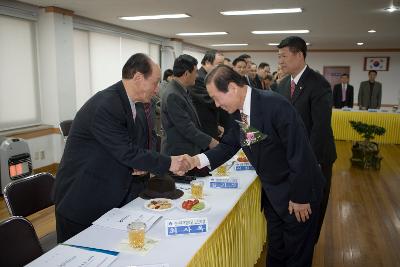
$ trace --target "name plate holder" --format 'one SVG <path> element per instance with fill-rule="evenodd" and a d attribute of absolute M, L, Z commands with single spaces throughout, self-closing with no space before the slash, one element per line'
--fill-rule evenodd
<path fill-rule="evenodd" d="M 240 162 L 235 165 L 235 170 L 238 171 L 255 170 L 253 166 L 252 166 L 250 162 Z"/>
<path fill-rule="evenodd" d="M 197 218 L 186 218 L 174 220 L 166 220 L 165 223 L 165 232 L 167 237 L 172 236 L 179 236 L 186 235 L 199 234 L 208 232 L 208 219 L 205 217 L 201 217 Z"/>
<path fill-rule="evenodd" d="M 239 184 L 238 179 L 234 178 L 229 178 L 229 176 L 225 176 L 225 177 L 215 177 L 210 178 L 210 188 L 215 189 L 237 189 L 239 188 Z"/>

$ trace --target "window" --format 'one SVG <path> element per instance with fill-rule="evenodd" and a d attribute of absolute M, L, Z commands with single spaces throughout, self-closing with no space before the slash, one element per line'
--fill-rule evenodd
<path fill-rule="evenodd" d="M 35 29 L 36 25 L 35 22 L 4 16 L 0 16 L 0 110 L 0 130 L 4 130 L 9 129 L 40 124 L 40 107 L 38 85 L 37 62 Z"/>

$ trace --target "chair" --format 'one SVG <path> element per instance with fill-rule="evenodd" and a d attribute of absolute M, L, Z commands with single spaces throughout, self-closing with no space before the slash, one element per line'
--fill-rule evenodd
<path fill-rule="evenodd" d="M 17 266 L 23 266 L 34 260 L 43 254 L 43 251 L 41 247 L 35 231 L 31 223 L 25 218 L 18 216 L 14 216 L 0 222 L 0 266 L 6 266 L 10 267 Z"/>
<path fill-rule="evenodd" d="M 55 179 L 53 175 L 49 173 L 41 173 L 33 175 L 12 182 L 7 185 L 4 190 L 4 197 L 9 213 L 13 216 L 21 216 L 25 217 L 51 206 L 55 204 L 54 203 L 51 197 L 52 192 Z M 46 252 L 57 245 L 55 230 L 40 239 L 40 242 L 44 251 Z"/>
<path fill-rule="evenodd" d="M 63 137 L 65 142 L 67 138 L 72 124 L 73 120 L 63 120 L 65 121 L 61 121 L 59 125 L 60 131 Z"/>

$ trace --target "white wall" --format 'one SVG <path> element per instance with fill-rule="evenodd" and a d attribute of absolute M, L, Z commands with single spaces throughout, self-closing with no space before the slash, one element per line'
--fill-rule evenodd
<path fill-rule="evenodd" d="M 64 142 L 62 136 L 58 134 L 53 134 L 51 135 L 43 136 L 24 140 L 28 143 L 28 144 L 31 155 L 32 161 L 32 165 L 34 169 L 50 165 L 56 162 L 59 163 L 60 161 L 64 146 Z M 41 158 L 40 153 L 42 151 L 44 151 L 44 158 Z"/>
<path fill-rule="evenodd" d="M 323 66 L 350 66 L 350 82 L 355 88 L 354 97 L 356 103 L 360 82 L 368 79 L 368 71 L 363 71 L 364 61 L 364 57 L 383 56 L 389 56 L 390 60 L 389 71 L 382 71 L 378 72 L 377 81 L 381 82 L 383 91 L 382 104 L 390 105 L 399 104 L 400 100 L 400 85 L 399 81 L 400 69 L 400 52 L 335 52 L 309 52 L 306 59 L 308 65 L 315 70 L 319 70 L 323 75 Z M 269 63 L 271 67 L 271 72 L 277 69 L 277 52 L 252 52 L 246 53 L 252 56 L 252 60 L 256 63 L 265 62 Z M 227 53 L 223 53 L 232 60 L 243 53 Z"/>

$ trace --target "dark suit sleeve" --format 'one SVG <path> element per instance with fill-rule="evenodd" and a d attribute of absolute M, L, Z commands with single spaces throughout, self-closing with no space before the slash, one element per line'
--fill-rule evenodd
<path fill-rule="evenodd" d="M 317 163 L 308 139 L 305 127 L 300 116 L 291 104 L 285 101 L 280 106 L 274 110 L 273 120 L 273 124 L 277 131 L 278 135 L 286 150 L 286 156 L 289 167 L 290 193 L 289 197 L 292 202 L 299 203 L 310 203 L 311 201 L 313 181 L 315 173 L 314 173 Z M 266 163 L 270 165 L 274 163 Z"/>
<path fill-rule="evenodd" d="M 354 102 L 354 90 L 353 86 L 348 85 L 350 86 L 348 86 L 349 94 L 348 103 L 348 107 L 353 108 Z"/>
<path fill-rule="evenodd" d="M 363 104 L 364 92 L 364 87 L 363 83 L 365 82 L 361 82 L 360 85 L 358 95 L 358 105 L 360 109 L 362 108 L 364 103 Z"/>
<path fill-rule="evenodd" d="M 218 145 L 214 148 L 205 152 L 205 154 L 210 161 L 210 165 L 212 170 L 224 163 L 235 155 L 241 147 L 239 142 L 237 138 L 239 135 L 239 125 L 235 122 L 233 117 L 230 118 L 230 124 L 228 132 L 223 135 L 222 139 Z"/>
<path fill-rule="evenodd" d="M 338 98 L 339 98 L 338 94 L 339 86 L 337 85 L 335 85 L 333 89 L 333 98 L 332 96 L 333 101 L 331 102 L 333 102 L 333 106 L 336 108 L 339 108 L 340 106 L 338 102 Z"/>
<path fill-rule="evenodd" d="M 179 133 L 192 143 L 194 143 L 199 147 L 203 149 L 207 148 L 211 141 L 211 136 L 204 133 L 199 129 L 197 127 L 193 122 L 187 111 L 188 105 L 183 98 L 175 94 L 169 94 L 166 100 L 166 104 L 169 116 L 169 118 Z"/>
<path fill-rule="evenodd" d="M 328 82 L 324 80 L 320 80 L 316 87 L 311 94 L 311 103 L 312 129 L 310 129 L 310 142 L 315 154 L 317 159 L 324 159 L 325 155 L 324 156 L 326 142 L 325 138 L 331 136 L 330 130 L 331 128 L 332 102 L 332 91 Z"/>
<path fill-rule="evenodd" d="M 124 165 L 130 168 L 146 171 L 156 174 L 163 174 L 168 172 L 171 162 L 171 158 L 152 151 L 139 148 L 133 141 L 128 132 L 125 115 L 120 108 L 115 108 L 115 104 L 106 103 L 99 106 L 95 112 L 94 117 L 90 125 L 91 131 L 95 139 L 103 146 L 104 150 L 111 154 L 114 159 Z"/>
<path fill-rule="evenodd" d="M 377 83 L 379 84 L 379 88 L 377 98 L 377 109 L 380 109 L 381 105 L 382 93 L 382 87 L 381 83 Z"/>

